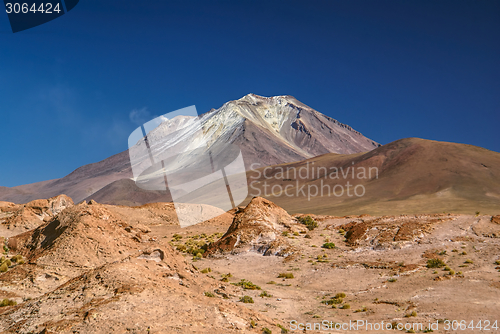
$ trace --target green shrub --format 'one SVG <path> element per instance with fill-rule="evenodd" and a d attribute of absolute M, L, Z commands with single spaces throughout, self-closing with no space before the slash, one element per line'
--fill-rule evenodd
<path fill-rule="evenodd" d="M 345 304 L 340 307 L 342 309 L 350 309 L 350 304 Z"/>
<path fill-rule="evenodd" d="M 21 260 L 23 259 L 22 255 L 18 255 L 20 254 L 14 256 L 10 259 L 12 262 L 16 262 L 16 263 Z"/>
<path fill-rule="evenodd" d="M 280 273 L 278 276 L 278 278 L 293 279 L 294 277 L 293 273 Z"/>
<path fill-rule="evenodd" d="M 281 334 L 285 334 L 288 333 L 288 329 L 287 329 L 283 326 L 281 324 L 277 324 L 275 325 L 281 329 Z"/>
<path fill-rule="evenodd" d="M 397 280 L 398 279 L 392 277 L 388 279 L 388 282 L 396 282 Z"/>
<path fill-rule="evenodd" d="M 473 264 L 474 262 L 472 260 L 468 259 L 463 263 L 469 264 Z"/>
<path fill-rule="evenodd" d="M 265 284 L 276 284 L 276 282 L 274 281 L 270 281 Z"/>
<path fill-rule="evenodd" d="M 272 331 L 266 327 L 265 326 L 262 330 L 262 333 L 265 334 L 272 334 Z"/>
<path fill-rule="evenodd" d="M 240 282 L 236 283 L 231 283 L 232 285 L 239 286 L 243 287 L 244 289 L 253 290 L 261 290 L 261 288 L 260 287 L 256 285 L 251 282 L 244 279 L 243 278 Z"/>
<path fill-rule="evenodd" d="M 206 268 L 201 271 L 201 273 L 206 273 L 204 274 L 212 272 L 211 268 L 209 267 L 210 268 Z"/>
<path fill-rule="evenodd" d="M 322 246 L 322 248 L 329 249 L 333 249 L 335 248 L 335 244 L 330 242 L 326 242 L 328 243 L 324 243 Z"/>
<path fill-rule="evenodd" d="M 187 250 L 187 249 L 186 245 L 182 244 L 178 245 L 177 244 L 176 249 L 181 252 L 186 252 Z"/>
<path fill-rule="evenodd" d="M 208 297 L 211 297 L 212 298 L 216 296 L 212 293 L 207 291 L 208 292 L 204 292 L 204 295 Z"/>
<path fill-rule="evenodd" d="M 345 298 L 346 296 L 346 294 L 342 292 L 343 293 L 337 293 L 334 298 Z"/>
<path fill-rule="evenodd" d="M 458 271 L 457 274 L 458 275 L 462 275 L 462 271 Z"/>
<path fill-rule="evenodd" d="M 282 236 L 287 237 L 289 236 L 289 232 L 287 231 L 283 231 L 282 234 Z"/>
<path fill-rule="evenodd" d="M 263 291 L 259 296 L 263 298 L 266 297 L 270 298 L 271 297 L 273 296 L 266 291 Z"/>
<path fill-rule="evenodd" d="M 0 307 L 10 306 L 14 306 L 17 305 L 17 302 L 13 300 L 7 299 L 2 299 L 4 300 L 0 301 Z"/>
<path fill-rule="evenodd" d="M 450 275 L 454 275 L 455 273 L 455 271 L 451 269 L 450 268 L 449 273 Z"/>
<path fill-rule="evenodd" d="M 241 297 L 239 301 L 245 303 L 254 303 L 253 299 L 251 298 L 253 297 L 248 296 L 244 295 L 246 296 Z"/>
<path fill-rule="evenodd" d="M 6 272 L 8 271 L 8 267 L 6 262 L 4 262 L 4 263 L 0 265 L 0 272 Z"/>
<path fill-rule="evenodd" d="M 427 262 L 427 267 L 430 268 L 440 268 L 445 266 L 445 262 L 440 259 L 429 259 Z"/>
<path fill-rule="evenodd" d="M 335 296 L 330 299 L 331 301 L 328 305 L 334 304 L 339 305 L 337 304 L 342 304 L 343 302 L 343 297 L 341 297 Z"/>
<path fill-rule="evenodd" d="M 314 230 L 317 226 L 318 228 L 318 223 L 310 216 L 306 216 L 304 217 L 298 217 L 297 220 L 301 223 L 305 225 L 309 230 Z"/>
<path fill-rule="evenodd" d="M 450 271 L 452 269 L 448 266 L 444 266 L 446 267 L 442 270 L 446 271 Z"/>
<path fill-rule="evenodd" d="M 366 312 L 368 310 L 367 307 L 363 307 L 362 309 L 358 309 L 354 311 L 355 313 Z"/>
<path fill-rule="evenodd" d="M 412 311 L 411 313 L 405 315 L 405 317 L 415 317 L 417 316 L 417 312 L 416 311 Z"/>
<path fill-rule="evenodd" d="M 496 261 L 495 262 L 496 265 L 500 265 L 500 260 L 498 260 Z"/>

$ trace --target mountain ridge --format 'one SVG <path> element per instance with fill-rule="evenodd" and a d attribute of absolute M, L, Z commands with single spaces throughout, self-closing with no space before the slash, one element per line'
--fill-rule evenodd
<path fill-rule="evenodd" d="M 227 102 L 219 108 L 200 115 L 200 120 L 204 128 L 204 134 L 209 144 L 233 143 L 238 145 L 243 153 L 246 170 L 251 169 L 251 163 L 259 163 L 258 167 L 301 160 L 329 152 L 346 153 L 368 151 L 381 145 L 365 137 L 351 127 L 332 118 L 324 115 L 302 103 L 293 97 L 286 95 L 271 97 L 264 97 L 253 94 L 249 94 L 239 99 Z M 0 189 L 0 200 L 23 203 L 40 198 L 49 198 L 64 193 L 79 202 L 115 181 L 132 178 L 132 170 L 127 150 L 100 161 L 82 166 L 62 178 L 9 188 Z M 155 131 L 160 132 L 160 125 L 147 134 L 153 136 Z"/>

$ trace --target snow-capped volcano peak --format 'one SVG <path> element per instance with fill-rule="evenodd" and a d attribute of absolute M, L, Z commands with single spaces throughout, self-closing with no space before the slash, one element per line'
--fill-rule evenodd
<path fill-rule="evenodd" d="M 288 95 L 265 97 L 254 94 L 249 94 L 237 100 L 227 102 L 218 109 L 214 109 L 200 116 L 200 122 L 196 122 L 191 118 L 176 117 L 161 124 L 147 135 L 157 142 L 157 149 L 167 149 L 171 144 L 181 141 L 192 141 L 193 145 L 205 144 L 209 147 L 216 145 L 222 147 L 224 143 L 239 145 L 244 153 L 248 165 L 253 162 L 259 162 L 261 166 L 295 161 L 327 153 L 337 153 L 348 154 L 372 150 L 379 145 L 348 126 L 320 113 Z M 181 139 L 167 136 L 168 140 L 162 141 L 160 137 L 170 134 L 174 128 L 183 127 Z"/>

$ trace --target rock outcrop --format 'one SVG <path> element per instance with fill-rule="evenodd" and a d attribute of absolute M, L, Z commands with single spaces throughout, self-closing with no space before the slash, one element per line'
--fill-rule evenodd
<path fill-rule="evenodd" d="M 230 227 L 223 237 L 216 242 L 210 245 L 206 253 L 209 256 L 220 254 L 235 253 L 254 251 L 267 255 L 287 256 L 294 252 L 287 239 L 282 236 L 282 232 L 306 232 L 307 228 L 298 222 L 284 210 L 275 204 L 268 200 L 260 197 L 255 197 L 251 201 L 245 208 L 237 212 Z"/>
<path fill-rule="evenodd" d="M 74 204 L 71 198 L 65 195 L 60 195 L 47 199 L 41 199 L 35 200 L 23 205 L 17 205 L 12 203 L 4 202 L 0 205 L 0 223 L 12 232 L 20 232 L 33 229 L 50 220 L 66 208 L 73 206 Z"/>

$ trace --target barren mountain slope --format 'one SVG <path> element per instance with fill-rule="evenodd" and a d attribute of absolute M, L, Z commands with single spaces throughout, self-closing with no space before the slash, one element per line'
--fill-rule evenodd
<path fill-rule="evenodd" d="M 139 223 L 128 224 L 139 218 L 147 224 L 155 222 L 147 216 L 174 210 L 171 206 L 154 205 L 132 209 L 137 215 L 128 214 L 129 222 L 120 218 L 125 211 L 93 202 L 89 204 L 83 203 L 64 210 L 56 218 L 33 230 L 8 239 L 9 253 L 23 255 L 23 260 L 10 264 L 7 272 L 0 273 L 0 297 L 7 297 L 18 302 L 17 306 L 0 307 L 0 333 L 122 333 L 128 331 L 158 333 L 216 333 L 256 333 L 261 331 L 251 326 L 252 321 L 263 327 L 275 328 L 275 322 L 260 314 L 236 303 L 240 292 L 238 288 L 206 277 L 190 264 L 162 238 L 151 236 L 151 228 Z"/>
<path fill-rule="evenodd" d="M 368 153 L 348 155 L 327 154 L 299 162 L 270 167 L 266 171 L 248 172 L 250 188 L 250 196 L 265 196 L 290 212 L 305 212 L 340 215 L 365 213 L 372 214 L 402 214 L 451 212 L 472 214 L 477 211 L 490 214 L 500 214 L 500 153 L 469 145 L 434 141 L 415 138 L 407 138 L 382 146 Z M 365 186 L 364 195 L 356 196 L 353 189 L 357 185 Z M 300 177 L 298 170 L 309 170 L 309 177 Z M 278 173 L 289 168 L 290 172 L 284 176 Z M 287 185 L 290 196 L 286 196 L 283 190 Z M 362 188 L 357 187 L 357 195 L 363 194 Z M 351 184 L 349 197 L 347 191 L 347 182 Z M 336 190 L 337 195 L 333 194 L 334 185 L 339 185 Z M 323 185 L 329 185 L 324 190 L 321 197 L 321 190 Z M 341 192 L 341 185 L 344 190 L 343 196 L 338 196 Z M 308 201 L 308 186 L 311 196 Z M 331 175 L 336 169 L 339 174 Z M 267 182 L 267 192 L 263 187 Z M 275 191 L 273 195 L 271 190 L 273 186 Z"/>

